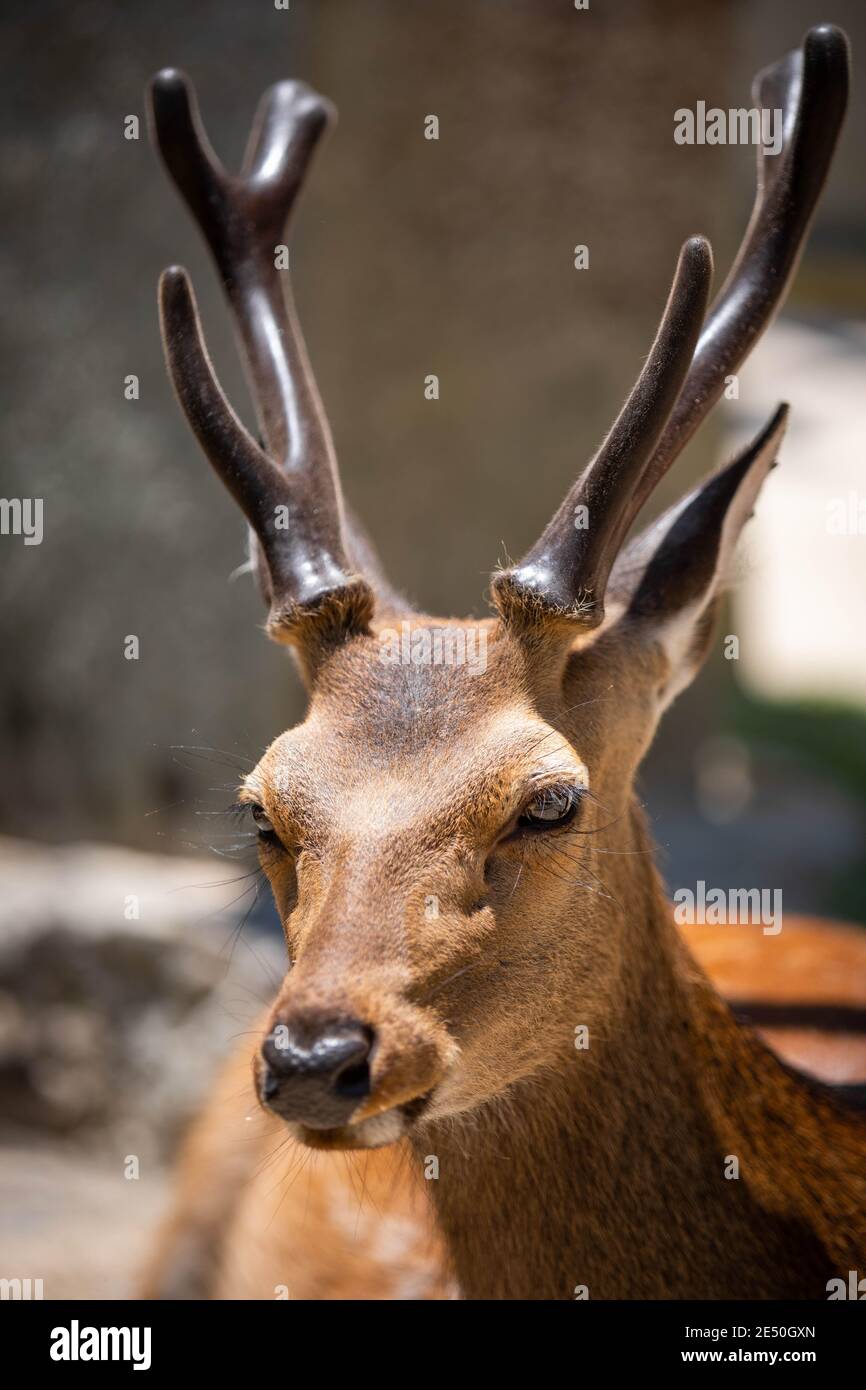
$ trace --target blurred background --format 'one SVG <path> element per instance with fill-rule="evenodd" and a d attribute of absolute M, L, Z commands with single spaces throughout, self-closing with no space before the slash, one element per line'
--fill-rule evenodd
<path fill-rule="evenodd" d="M 866 923 L 866 639 L 866 487 L 862 472 L 866 354 L 866 116 L 857 65 L 866 49 L 866 9 L 855 0 L 595 0 L 582 12 L 568 0 L 437 0 L 411 7 L 396 0 L 187 1 L 123 5 L 105 0 L 50 0 L 2 13 L 3 366 L 2 497 L 45 499 L 42 544 L 0 536 L 3 583 L 0 748 L 0 1276 L 43 1279 L 45 1296 L 129 1296 L 132 1271 L 165 1195 L 165 1166 L 222 1050 L 253 1022 L 280 975 L 280 941 L 249 850 L 224 812 L 240 776 L 303 706 L 287 654 L 263 639 L 260 600 L 248 576 L 231 578 L 246 551 L 242 520 L 195 447 L 169 391 L 159 344 L 154 287 L 161 268 L 178 260 L 191 270 L 217 371 L 233 403 L 251 415 L 218 286 L 197 233 L 148 145 L 142 89 L 156 68 L 179 64 L 194 78 L 212 143 L 231 168 L 239 162 L 259 93 L 278 78 L 301 76 L 336 102 L 341 120 L 318 155 L 292 243 L 293 282 L 313 361 L 333 427 L 347 496 L 369 525 L 392 579 L 430 612 L 483 614 L 488 571 L 532 542 L 608 427 L 645 357 L 683 238 L 694 230 L 709 234 L 723 276 L 747 221 L 755 184 L 752 149 L 675 145 L 672 113 L 681 106 L 748 106 L 751 77 L 822 21 L 846 28 L 854 50 L 853 99 L 841 145 L 787 309 L 654 500 L 658 510 L 760 427 L 780 398 L 794 406 L 782 463 L 765 490 L 710 666 L 667 719 L 641 779 L 670 885 L 781 886 L 786 910 Z M 590 269 L 574 270 L 574 245 L 590 247 Z M 425 400 L 424 379 L 439 376 L 440 399 Z M 423 138 L 428 115 L 439 117 L 439 140 Z"/>

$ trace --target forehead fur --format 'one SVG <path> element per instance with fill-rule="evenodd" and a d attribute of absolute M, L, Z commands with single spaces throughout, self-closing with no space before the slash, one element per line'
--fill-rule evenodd
<path fill-rule="evenodd" d="M 531 711 L 522 652 L 493 619 L 476 622 L 413 620 L 353 641 L 338 649 L 319 676 L 310 706 L 309 720 L 322 729 L 337 727 L 385 754 L 406 753 L 424 742 L 452 740 L 504 709 Z M 462 637 L 469 659 L 454 659 L 448 648 L 449 637 Z"/>
<path fill-rule="evenodd" d="M 535 707 L 525 684 L 521 651 L 490 622 L 485 667 L 471 672 L 465 664 L 421 664 L 381 661 L 381 649 L 375 638 L 359 638 L 337 651 L 316 686 L 306 720 L 276 739 L 247 783 L 251 794 L 267 795 L 290 814 L 293 807 L 311 813 L 317 807 L 339 822 L 350 816 L 390 823 L 392 816 L 431 815 L 448 802 L 452 815 L 467 799 L 479 820 L 487 809 L 494 816 L 511 797 L 524 792 L 528 779 L 570 776 L 586 785 L 589 779 L 583 761 L 563 733 L 550 726 Z"/>

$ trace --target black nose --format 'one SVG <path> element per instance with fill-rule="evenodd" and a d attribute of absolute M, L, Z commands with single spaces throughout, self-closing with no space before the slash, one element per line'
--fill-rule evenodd
<path fill-rule="evenodd" d="M 313 1128 L 329 1128 L 344 1124 L 371 1089 L 370 1062 L 375 1036 L 372 1029 L 354 1020 L 313 1025 L 298 1023 L 277 1024 L 262 1046 L 263 1066 L 260 1077 L 260 1095 L 269 1107 L 285 1119 L 299 1121 Z"/>

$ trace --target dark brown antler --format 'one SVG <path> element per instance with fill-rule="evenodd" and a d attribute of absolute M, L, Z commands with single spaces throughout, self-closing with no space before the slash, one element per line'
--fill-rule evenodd
<path fill-rule="evenodd" d="M 640 506 L 647 498 L 724 391 L 725 381 L 742 364 L 781 306 L 793 278 L 834 153 L 847 106 L 849 83 L 849 44 L 844 32 L 832 26 L 819 26 L 807 32 L 802 46 L 755 76 L 751 97 L 758 108 L 783 112 L 783 146 L 779 155 L 769 155 L 758 145 L 756 199 L 743 241 L 727 278 L 711 308 L 680 397 L 640 487 Z"/>
<path fill-rule="evenodd" d="M 521 613 L 523 619 L 554 614 L 573 619 L 593 628 L 603 617 L 603 601 L 609 573 L 636 511 L 632 501 L 640 478 L 659 439 L 685 379 L 703 321 L 712 277 L 712 256 L 708 241 L 696 236 L 683 245 L 666 308 L 644 369 L 600 450 L 568 494 L 541 537 L 516 568 L 496 576 L 493 585 L 496 602 L 505 617 Z"/>
<path fill-rule="evenodd" d="M 277 252 L 316 143 L 329 120 L 329 105 L 301 83 L 282 82 L 267 91 L 260 105 L 240 176 L 229 176 L 212 151 L 200 119 L 191 82 L 177 70 L 164 70 L 153 79 L 150 90 L 153 133 L 166 167 L 202 231 L 216 262 L 238 331 L 263 443 L 260 447 L 233 414 L 208 359 L 189 279 L 179 266 L 165 271 L 160 283 L 160 304 L 164 346 L 173 385 L 189 422 L 211 464 L 245 512 L 261 547 L 260 579 L 270 603 L 269 632 L 278 639 L 299 641 L 313 619 L 316 638 L 364 628 L 374 605 L 371 586 L 353 572 L 344 546 L 341 496 L 332 441 L 291 300 L 286 271 L 276 269 Z"/>
<path fill-rule="evenodd" d="M 560 616 L 592 629 L 604 619 L 604 589 L 618 549 L 643 504 L 722 393 L 726 379 L 742 363 L 782 303 L 796 266 L 833 154 L 848 100 L 848 42 L 841 30 L 824 25 L 808 32 L 802 48 L 756 76 L 752 95 L 757 105 L 783 110 L 783 148 L 777 156 L 758 152 L 758 190 L 752 216 L 735 263 L 711 310 L 687 371 L 682 368 L 682 348 L 662 325 L 645 371 L 604 446 L 569 494 L 539 540 L 519 565 L 494 577 L 493 596 L 504 616 L 522 622 L 545 616 Z M 695 290 L 684 318 L 693 347 L 699 296 Z M 582 503 L 588 507 L 587 528 L 575 529 L 574 507 Z M 646 409 L 654 380 L 659 388 L 654 407 Z M 666 312 L 666 321 L 677 296 L 677 281 Z M 679 386 L 671 399 L 671 383 L 679 377 Z M 666 337 L 671 357 L 661 352 Z M 646 380 L 656 357 L 657 370 Z"/>

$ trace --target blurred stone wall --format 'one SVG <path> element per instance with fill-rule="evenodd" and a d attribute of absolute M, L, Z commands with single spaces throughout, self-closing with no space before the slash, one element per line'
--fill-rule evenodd
<path fill-rule="evenodd" d="M 0 838 L 0 1258 L 4 1276 L 38 1278 L 45 1298 L 135 1298 L 139 1271 L 152 1248 L 158 1218 L 168 1201 L 166 1165 L 188 1123 L 210 1093 L 216 1069 L 227 1050 L 255 1044 L 263 1014 L 284 972 L 283 943 L 260 934 L 237 916 L 250 902 L 250 879 L 237 880 L 248 863 L 214 866 L 201 859 L 104 846 L 48 846 Z M 242 1111 L 241 1130 L 226 1137 L 240 1146 L 250 1141 Z M 249 1086 L 249 1113 L 255 1113 L 254 1092 Z"/>
<path fill-rule="evenodd" d="M 173 1150 L 179 1135 L 208 1092 L 219 1059 L 246 1036 L 253 1038 L 284 971 L 282 942 L 256 932 L 237 907 L 240 895 L 247 911 L 258 875 L 238 881 L 243 869 L 237 863 L 214 866 L 199 858 L 160 855 L 108 846 L 49 847 L 0 838 L 0 1147 L 23 1137 L 50 1137 L 120 1161 L 128 1151 L 156 1166 Z"/>
<path fill-rule="evenodd" d="M 142 86 L 159 65 L 182 65 L 195 77 L 212 141 L 230 165 L 239 160 L 258 93 L 276 78 L 299 74 L 335 99 L 342 120 L 318 158 L 295 238 L 296 293 L 338 445 L 347 493 L 370 525 L 395 581 L 432 611 L 482 611 L 486 576 L 495 561 L 528 545 L 606 429 L 644 359 L 683 237 L 700 228 L 713 238 L 722 267 L 735 245 L 749 201 L 750 151 L 678 148 L 672 140 L 672 110 L 709 95 L 720 104 L 743 101 L 742 69 L 763 65 L 799 36 L 787 17 L 781 42 L 757 25 L 752 52 L 739 4 L 620 0 L 579 12 L 563 0 L 406 5 L 394 0 L 292 0 L 290 11 L 220 0 L 123 6 L 99 0 L 4 10 L 1 151 L 5 230 L 1 255 L 6 403 L 0 416 L 2 495 L 45 498 L 45 541 L 38 547 L 4 536 L 0 829 L 22 836 L 109 839 L 179 850 L 202 838 L 194 813 L 209 786 L 228 790 L 242 768 L 302 707 L 287 656 L 263 640 L 258 599 L 249 580 L 228 581 L 243 556 L 243 527 L 187 432 L 166 383 L 157 334 L 155 286 L 159 269 L 177 259 L 191 268 L 219 375 L 239 409 L 247 406 L 220 297 L 202 246 L 144 138 L 123 140 L 124 116 L 143 113 Z M 718 433 L 710 428 L 667 492 L 713 460 Z M 180 743 L 225 749 L 214 766 L 171 750 Z M 590 270 L 574 271 L 574 244 L 590 246 Z M 124 400 L 126 374 L 140 376 L 140 400 Z M 140 660 L 124 660 L 124 637 L 140 637 Z M 440 400 L 424 400 L 427 374 L 440 376 Z M 426 115 L 439 116 L 439 141 L 424 140 Z"/>

